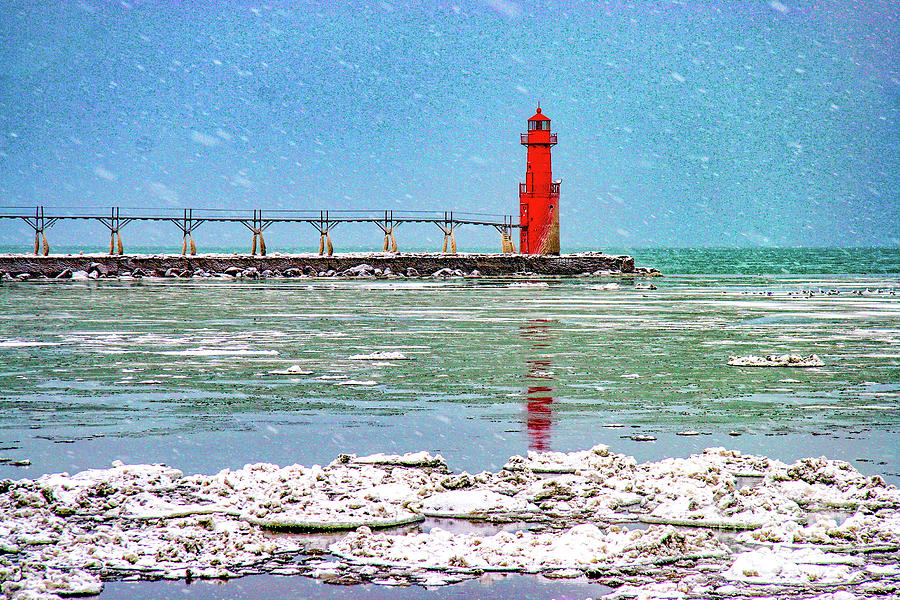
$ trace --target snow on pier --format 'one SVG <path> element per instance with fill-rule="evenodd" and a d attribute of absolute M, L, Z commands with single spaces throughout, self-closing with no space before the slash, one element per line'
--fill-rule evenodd
<path fill-rule="evenodd" d="M 426 253 L 355 253 L 324 256 L 313 254 L 269 254 L 265 256 L 230 254 L 211 254 L 192 256 L 174 255 L 61 255 L 39 256 L 19 254 L 0 255 L 0 277 L 17 279 L 48 278 L 60 279 L 79 278 L 97 279 L 123 277 L 218 278 L 321 277 L 369 278 L 496 276 L 521 274 L 570 276 L 619 274 L 636 275 L 659 275 L 655 269 L 635 267 L 633 258 L 626 256 L 614 256 L 596 252 L 564 255 L 538 255 L 471 253 L 446 254 Z"/>

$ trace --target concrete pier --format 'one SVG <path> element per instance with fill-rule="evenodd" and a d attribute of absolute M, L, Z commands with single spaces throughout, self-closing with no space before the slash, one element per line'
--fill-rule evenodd
<path fill-rule="evenodd" d="M 323 273 L 353 275 L 345 272 L 364 265 L 384 272 L 387 268 L 394 274 L 428 276 L 444 269 L 470 274 L 475 271 L 484 276 L 499 276 L 519 274 L 558 276 L 609 273 L 632 275 L 653 275 L 659 273 L 654 269 L 635 267 L 633 258 L 590 252 L 556 256 L 540 255 L 500 254 L 356 253 L 322 256 L 315 254 L 270 254 L 264 257 L 238 254 L 211 254 L 191 256 L 175 255 L 111 255 L 99 254 L 39 256 L 16 254 L 0 255 L 0 274 L 9 277 L 56 277 L 79 271 L 95 271 L 104 276 L 117 276 L 136 273 L 145 276 L 187 276 L 199 271 L 212 274 L 251 270 L 260 273 L 268 271 L 277 276 L 297 276 Z"/>

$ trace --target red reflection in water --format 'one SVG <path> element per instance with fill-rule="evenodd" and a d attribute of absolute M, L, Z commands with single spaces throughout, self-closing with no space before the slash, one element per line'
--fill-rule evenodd
<path fill-rule="evenodd" d="M 522 338 L 531 342 L 529 349 L 536 357 L 526 360 L 528 371 L 525 377 L 529 383 L 526 402 L 527 418 L 526 424 L 530 440 L 529 449 L 537 451 L 544 451 L 550 448 L 550 431 L 552 423 L 552 404 L 553 400 L 551 383 L 554 379 L 549 358 L 539 356 L 545 348 L 549 348 L 551 320 L 534 320 L 522 327 Z"/>

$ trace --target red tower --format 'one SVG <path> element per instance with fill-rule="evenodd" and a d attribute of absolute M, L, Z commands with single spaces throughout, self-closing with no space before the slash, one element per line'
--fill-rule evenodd
<path fill-rule="evenodd" d="M 557 135 L 550 131 L 551 120 L 542 114 L 539 105 L 536 114 L 528 120 L 528 133 L 520 136 L 522 145 L 527 146 L 527 165 L 525 182 L 519 184 L 520 209 L 520 252 L 526 254 L 560 254 L 559 221 L 559 202 L 560 182 L 552 180 L 551 165 L 551 147 L 557 144 Z"/>

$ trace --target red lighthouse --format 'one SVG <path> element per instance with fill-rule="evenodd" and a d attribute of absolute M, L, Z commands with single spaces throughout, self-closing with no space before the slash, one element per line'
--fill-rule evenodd
<path fill-rule="evenodd" d="M 560 182 L 552 180 L 551 165 L 551 147 L 557 144 L 557 135 L 550 131 L 551 120 L 542 114 L 539 105 L 535 114 L 528 121 L 528 134 L 521 134 L 521 144 L 527 146 L 527 164 L 525 182 L 519 184 L 520 210 L 520 252 L 526 254 L 560 254 L 559 221 L 559 202 Z"/>

